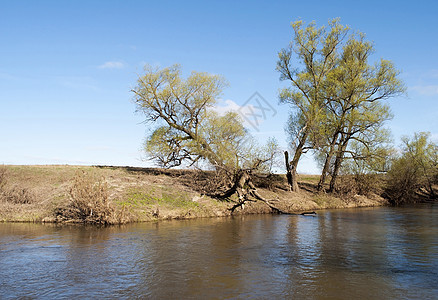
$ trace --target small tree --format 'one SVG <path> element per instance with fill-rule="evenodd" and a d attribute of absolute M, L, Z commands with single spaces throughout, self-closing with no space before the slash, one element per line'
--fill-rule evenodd
<path fill-rule="evenodd" d="M 254 196 L 258 199 L 267 202 L 255 190 L 254 186 L 251 182 L 251 176 L 253 172 L 263 169 L 273 158 L 272 152 L 275 146 L 268 147 L 269 151 L 263 151 L 257 147 L 245 128 L 239 115 L 233 112 L 229 112 L 222 116 L 215 113 L 212 109 L 216 103 L 216 99 L 221 93 L 227 82 L 220 76 L 197 72 L 192 72 L 187 79 L 181 78 L 181 71 L 178 65 L 162 69 L 153 69 L 147 66 L 144 75 L 139 77 L 137 87 L 133 91 L 137 109 L 145 114 L 148 121 L 152 122 L 157 125 L 146 141 L 146 152 L 163 167 L 172 167 L 184 165 L 192 166 L 199 164 L 210 167 L 217 172 L 223 173 L 222 178 L 228 178 L 225 183 L 227 190 L 223 192 L 218 191 L 209 194 L 218 197 L 227 198 L 238 192 L 239 200 L 238 205 L 242 205 L 250 195 Z"/>
<path fill-rule="evenodd" d="M 393 161 L 392 165 L 388 173 L 387 184 L 387 195 L 394 204 L 399 204 L 415 200 L 417 195 L 424 195 L 431 199 L 437 199 L 437 194 L 433 187 L 438 181 L 438 145 L 430 141 L 430 133 L 421 132 L 415 133 L 413 137 L 402 137 L 403 142 L 401 155 Z"/>

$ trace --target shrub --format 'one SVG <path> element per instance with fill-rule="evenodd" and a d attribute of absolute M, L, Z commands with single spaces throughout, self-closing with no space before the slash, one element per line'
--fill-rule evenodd
<path fill-rule="evenodd" d="M 8 187 L 8 177 L 9 177 L 7 168 L 4 166 L 0 166 L 0 200 L 3 201 L 16 204 L 28 204 L 32 203 L 35 199 L 34 195 L 29 189 L 16 186 Z"/>
<path fill-rule="evenodd" d="M 285 184 L 284 176 L 283 178 L 282 175 L 275 174 L 270 174 L 272 173 L 265 175 L 254 176 L 254 182 L 257 187 L 268 189 L 272 191 L 279 187 L 283 187 Z"/>
<path fill-rule="evenodd" d="M 438 145 L 429 140 L 431 134 L 423 132 L 415 133 L 413 137 L 402 137 L 403 144 L 401 150 L 401 155 L 397 158 L 393 160 L 391 168 L 388 173 L 387 184 L 385 195 L 394 204 L 400 204 L 417 201 L 421 198 L 426 199 L 437 199 L 438 195 L 433 186 L 437 183 L 438 173 Z"/>
<path fill-rule="evenodd" d="M 13 187 L 9 189 L 6 189 L 3 193 L 3 199 L 9 202 L 16 204 L 29 204 L 33 202 L 34 202 L 35 198 L 34 194 L 28 189 L 26 188 L 20 188 L 16 186 Z"/>
<path fill-rule="evenodd" d="M 379 174 L 357 174 L 353 175 L 345 175 L 341 176 L 335 186 L 335 191 L 341 196 L 352 196 L 356 195 L 370 196 L 373 194 L 381 195 L 383 191 L 383 175 Z"/>
<path fill-rule="evenodd" d="M 7 182 L 7 169 L 4 165 L 0 166 L 0 192 L 1 194 L 4 190 Z"/>
<path fill-rule="evenodd" d="M 67 207 L 58 209 L 56 212 L 58 220 L 65 221 L 78 221 L 86 223 L 101 224 L 111 224 L 120 223 L 120 218 L 115 208 L 109 199 L 109 191 L 107 183 L 103 177 L 97 177 L 96 175 L 87 173 L 84 171 L 78 171 L 73 179 L 73 183 L 69 191 L 69 194 L 71 201 Z"/>
<path fill-rule="evenodd" d="M 416 198 L 416 192 L 422 187 L 421 177 L 419 174 L 418 166 L 417 168 L 412 161 L 402 157 L 394 161 L 390 170 L 387 175 L 387 184 L 385 192 L 385 197 L 387 197 L 392 204 L 397 205 L 409 202 L 415 202 Z"/>

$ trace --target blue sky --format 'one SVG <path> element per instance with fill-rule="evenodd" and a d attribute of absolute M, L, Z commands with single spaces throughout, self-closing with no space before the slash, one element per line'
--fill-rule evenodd
<path fill-rule="evenodd" d="M 0 164 L 66 164 L 151 166 L 141 149 L 149 125 L 142 124 L 143 116 L 135 112 L 131 91 L 145 63 L 163 67 L 179 62 L 185 74 L 193 70 L 222 74 L 231 84 L 224 92 L 220 105 L 243 105 L 256 91 L 277 111 L 275 116 L 268 114 L 253 133 L 262 140 L 274 135 L 283 147 L 287 147 L 284 128 L 289 108 L 278 104 L 278 89 L 283 86 L 275 69 L 278 51 L 289 44 L 292 36 L 290 22 L 299 19 L 308 22 L 315 20 L 318 25 L 325 25 L 330 18 L 341 17 L 341 23 L 367 34 L 367 39 L 374 42 L 376 51 L 373 59 L 391 59 L 402 72 L 401 76 L 408 88 L 408 96 L 389 100 L 395 118 L 387 124 L 392 130 L 397 145 L 400 136 L 418 131 L 430 131 L 434 139 L 438 141 L 438 33 L 438 3 L 433 1 L 166 1 L 8 1 L 0 0 Z M 308 156 L 300 164 L 298 170 L 304 173 L 317 173 L 318 169 Z"/>

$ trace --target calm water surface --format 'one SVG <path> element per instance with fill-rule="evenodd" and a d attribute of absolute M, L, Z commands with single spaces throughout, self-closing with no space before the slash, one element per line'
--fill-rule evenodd
<path fill-rule="evenodd" d="M 438 299 L 438 207 L 429 205 L 406 208 L 381 208 L 331 211 L 321 212 L 316 216 L 274 216 L 268 215 L 182 221 L 174 221 L 103 228 L 30 224 L 0 224 L 0 299 L 33 298 L 47 299 L 60 298 L 142 298 L 165 299 L 247 298 L 268 299 L 276 298 L 299 299 Z"/>

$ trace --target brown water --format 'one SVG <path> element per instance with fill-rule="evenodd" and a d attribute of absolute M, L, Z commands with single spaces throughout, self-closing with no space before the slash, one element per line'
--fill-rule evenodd
<path fill-rule="evenodd" d="M 379 208 L 320 212 L 317 216 L 278 216 L 266 215 L 139 224 L 103 228 L 30 224 L 0 224 L 0 299 L 33 298 L 47 299 L 60 298 L 142 298 L 165 299 L 253 298 L 262 299 L 282 298 L 305 299 L 438 299 L 438 210 L 436 206 L 419 206 L 408 208 Z"/>

